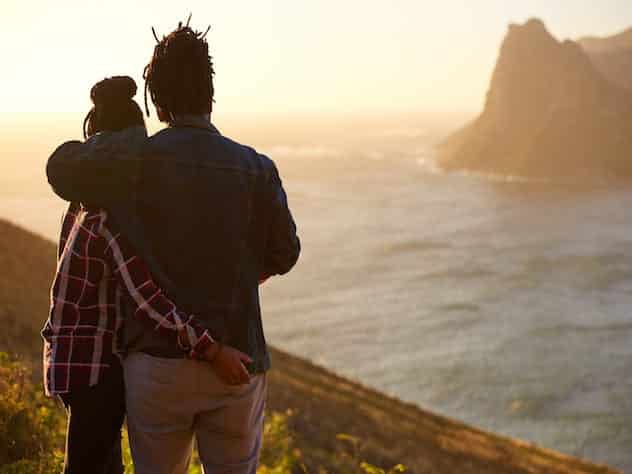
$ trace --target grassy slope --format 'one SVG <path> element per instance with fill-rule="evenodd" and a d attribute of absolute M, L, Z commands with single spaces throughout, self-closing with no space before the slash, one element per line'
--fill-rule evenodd
<path fill-rule="evenodd" d="M 335 375 L 308 362 L 277 350 L 273 350 L 274 367 L 269 374 L 270 390 L 268 400 L 269 408 L 279 411 L 292 410 L 291 427 L 296 434 L 296 443 L 307 465 L 327 465 L 332 452 L 340 449 L 341 441 L 335 437 L 342 432 L 358 438 L 357 448 L 359 457 L 375 464 L 387 466 L 402 462 L 417 473 L 503 473 L 610 473 L 615 471 L 517 441 L 489 434 L 396 400 Z M 0 351 L 18 352 L 26 361 L 38 362 L 41 344 L 38 332 L 47 315 L 49 288 L 54 269 L 55 245 L 41 238 L 0 220 L 0 320 L 4 331 L 0 332 Z"/>
<path fill-rule="evenodd" d="M 0 321 L 3 329 L 0 333 L 0 350 L 17 353 L 27 362 L 39 360 L 42 346 L 39 332 L 48 314 L 50 287 L 55 269 L 56 247 L 53 243 L 4 221 L 0 220 Z"/>

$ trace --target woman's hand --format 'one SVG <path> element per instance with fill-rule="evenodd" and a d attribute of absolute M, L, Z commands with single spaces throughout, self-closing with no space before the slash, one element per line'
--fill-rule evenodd
<path fill-rule="evenodd" d="M 252 363 L 252 359 L 244 353 L 232 347 L 216 343 L 209 346 L 205 351 L 203 355 L 203 359 L 209 362 L 219 377 L 227 384 L 234 385 L 247 384 L 250 380 L 250 375 L 244 363 Z"/>

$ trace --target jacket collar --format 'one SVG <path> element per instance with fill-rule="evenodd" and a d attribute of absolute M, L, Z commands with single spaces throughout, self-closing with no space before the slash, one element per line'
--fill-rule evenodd
<path fill-rule="evenodd" d="M 205 129 L 210 131 L 215 134 L 220 134 L 217 128 L 211 123 L 210 118 L 210 114 L 183 114 L 175 117 L 174 120 L 169 123 L 169 127 L 185 127 Z"/>

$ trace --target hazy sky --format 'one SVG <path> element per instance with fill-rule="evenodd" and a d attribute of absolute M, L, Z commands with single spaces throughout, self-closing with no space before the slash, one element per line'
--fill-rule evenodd
<path fill-rule="evenodd" d="M 558 38 L 611 34 L 632 25 L 632 0 L 387 0 L 379 1 L 363 0 L 175 1 L 65 1 L 1 0 L 0 51 L 1 67 L 0 113 L 23 111 L 29 113 L 85 112 L 89 106 L 88 93 L 91 84 L 107 75 L 132 74 L 142 90 L 141 74 L 154 46 L 150 26 L 165 34 L 193 11 L 193 26 L 201 30 L 212 24 L 209 38 L 216 67 L 217 109 L 225 114 L 254 115 L 306 113 L 367 113 L 445 110 L 477 110 L 481 106 L 500 43 L 509 22 L 521 22 L 532 16 L 540 16 Z"/>

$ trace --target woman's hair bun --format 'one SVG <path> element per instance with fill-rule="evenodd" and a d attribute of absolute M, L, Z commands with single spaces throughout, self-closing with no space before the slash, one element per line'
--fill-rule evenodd
<path fill-rule="evenodd" d="M 136 82 L 129 76 L 114 76 L 109 78 L 104 79 L 93 86 L 90 93 L 91 100 L 95 105 L 104 104 L 111 102 L 119 102 L 132 100 L 137 90 Z"/>

